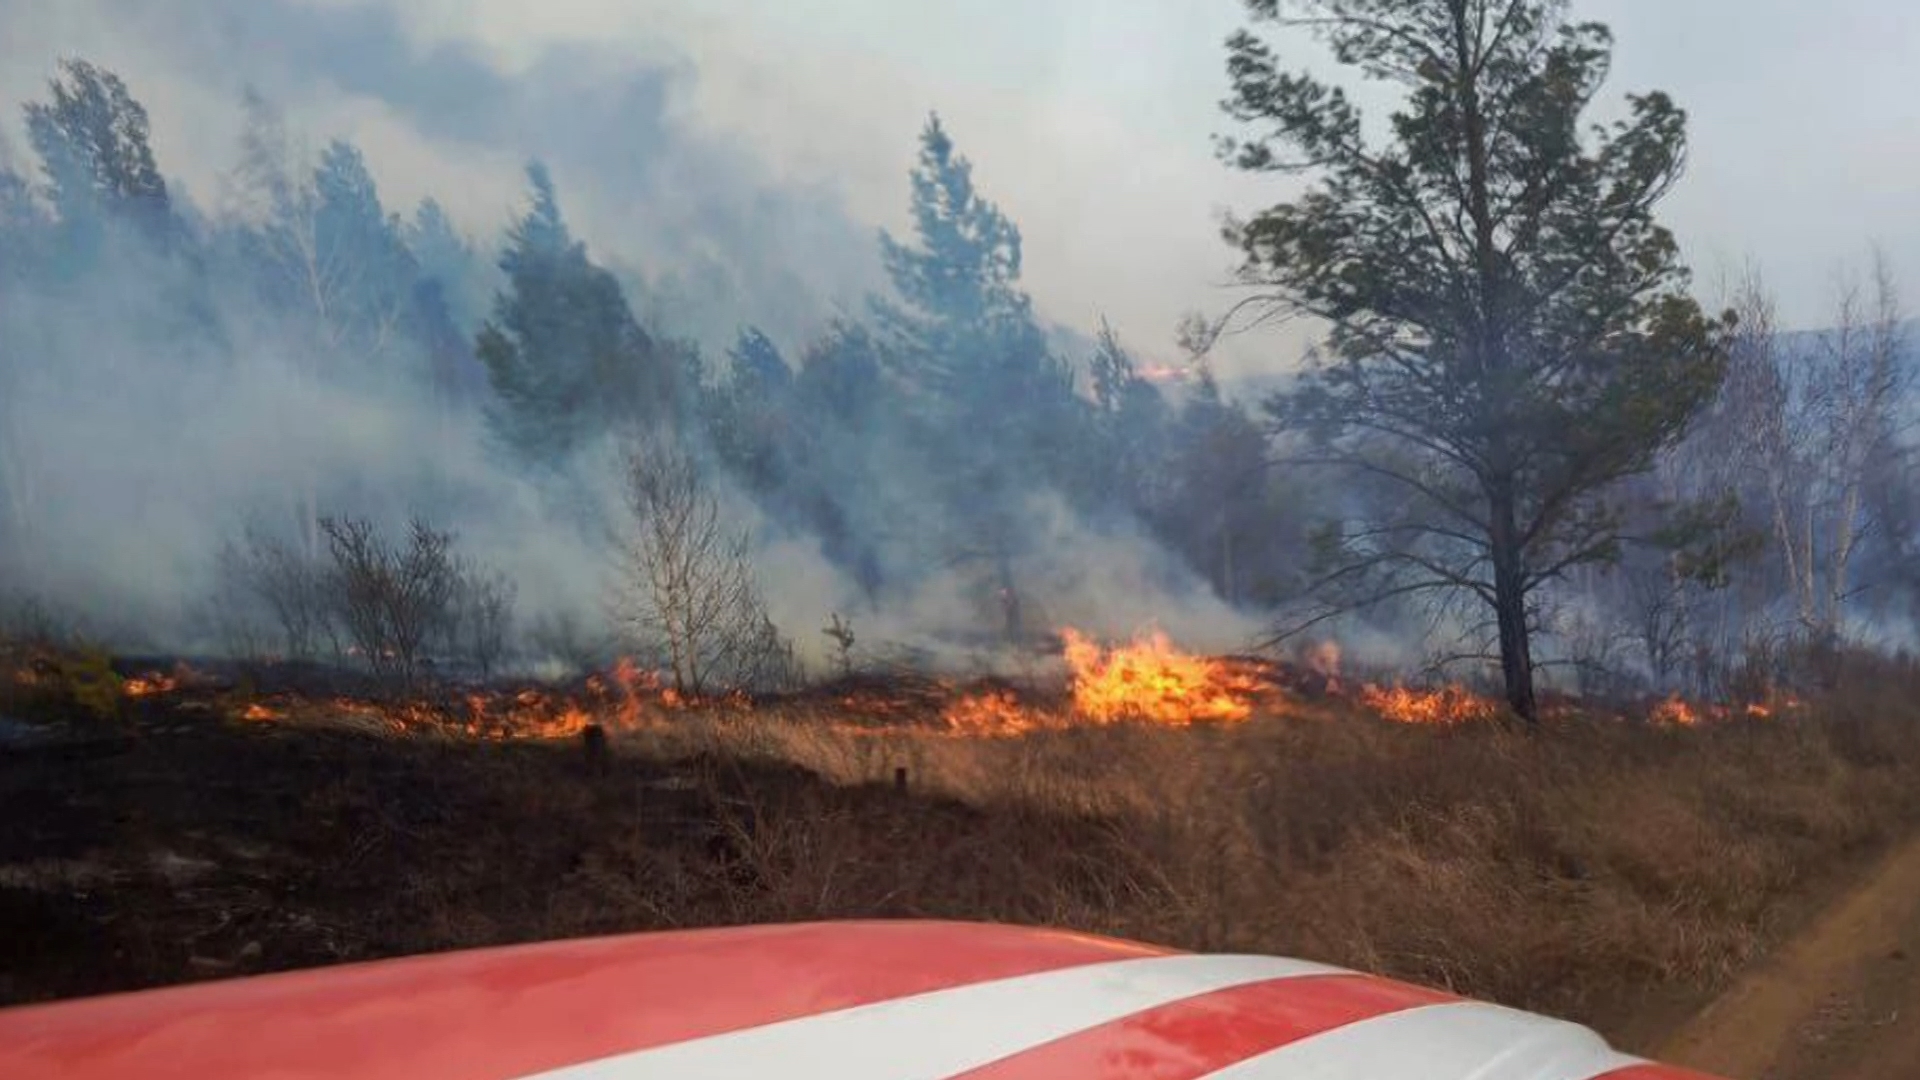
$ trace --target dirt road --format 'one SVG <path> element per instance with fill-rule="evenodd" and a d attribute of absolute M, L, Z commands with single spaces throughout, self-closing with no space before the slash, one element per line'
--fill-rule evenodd
<path fill-rule="evenodd" d="M 1862 881 L 1759 969 L 1750 973 L 1671 1040 L 1657 1056 L 1672 1063 L 1697 1068 L 1738 1080 L 1920 1080 L 1920 837 L 1890 854 Z"/>

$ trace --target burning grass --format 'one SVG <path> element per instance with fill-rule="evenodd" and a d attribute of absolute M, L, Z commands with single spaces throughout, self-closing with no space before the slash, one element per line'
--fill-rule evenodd
<path fill-rule="evenodd" d="M 1417 689 L 1400 686 L 1385 688 L 1369 685 L 1361 689 L 1361 702 L 1384 718 L 1398 723 L 1451 725 L 1498 720 L 1503 712 L 1502 704 L 1457 685 L 1444 686 L 1437 689 Z"/>
<path fill-rule="evenodd" d="M 1131 718 L 1175 727 L 1199 723 L 1244 721 L 1253 713 L 1249 697 L 1260 688 L 1255 680 L 1219 661 L 1182 652 L 1161 632 L 1150 633 L 1127 645 L 1107 649 L 1088 637 L 1070 629 L 1063 634 L 1075 710 L 1082 718 L 1102 724 Z"/>
<path fill-rule="evenodd" d="M 1112 648 L 1085 642 L 1052 688 L 862 678 L 773 701 L 681 702 L 629 667 L 564 687 L 506 687 L 406 700 L 249 687 L 175 669 L 165 689 L 141 670 L 124 679 L 117 740 L 94 747 L 43 745 L 0 761 L 0 932 L 34 945 L 0 976 L 0 1001 L 117 989 L 244 971 L 591 932 L 810 918 L 937 916 L 1067 926 L 1190 947 L 1307 955 L 1588 1020 L 1632 1040 L 1623 1023 L 1651 991 L 1708 988 L 1760 949 L 1809 884 L 1920 822 L 1920 673 L 1886 664 L 1857 674 L 1838 695 L 1751 710 L 1693 707 L 1693 723 L 1567 714 L 1536 738 L 1484 720 L 1492 706 L 1458 688 L 1339 688 L 1264 662 L 1190 658 L 1151 638 Z M 597 763 L 580 748 L 589 723 L 608 733 L 612 760 Z M 48 885 L 50 867 L 89 867 L 85 887 Z M 1106 709 L 1119 686 L 1145 703 Z"/>

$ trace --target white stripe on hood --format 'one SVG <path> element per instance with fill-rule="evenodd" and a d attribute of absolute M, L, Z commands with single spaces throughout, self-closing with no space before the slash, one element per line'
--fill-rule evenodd
<path fill-rule="evenodd" d="M 764 1077 L 815 1080 L 941 1080 L 1058 1039 L 1188 997 L 1267 980 L 1347 972 L 1320 964 L 1257 956 L 1171 955 L 1103 962 L 947 989 L 814 1015 L 579 1064 L 539 1075 L 538 1080 L 746 1080 Z"/>

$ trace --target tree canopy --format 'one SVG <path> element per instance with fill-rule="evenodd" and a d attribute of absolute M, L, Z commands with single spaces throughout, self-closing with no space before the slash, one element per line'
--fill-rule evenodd
<path fill-rule="evenodd" d="M 674 416 L 679 375 L 674 358 L 639 325 L 614 274 L 593 263 L 564 220 L 549 172 L 537 162 L 528 168 L 532 204 L 511 226 L 500 265 L 508 284 L 495 298 L 493 314 L 479 333 L 476 350 L 488 370 L 496 400 L 489 416 L 500 442 L 529 463 L 556 466 L 593 437 L 617 425 L 666 421 Z"/>

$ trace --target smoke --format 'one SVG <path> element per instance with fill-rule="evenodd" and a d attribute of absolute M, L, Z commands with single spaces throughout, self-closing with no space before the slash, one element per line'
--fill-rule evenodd
<path fill-rule="evenodd" d="M 433 195 L 472 236 L 495 237 L 519 200 L 520 163 L 536 157 L 551 165 L 572 222 L 600 262 L 622 271 L 638 309 L 667 331 L 715 345 L 749 320 L 786 345 L 818 337 L 833 312 L 854 307 L 881 282 L 874 238 L 842 212 L 834 193 L 780 182 L 747 149 L 694 129 L 676 104 L 697 74 L 682 56 L 627 57 L 582 46 L 553 50 L 511 75 L 464 46 L 413 47 L 391 8 L 222 0 L 182 7 L 99 0 L 60 10 L 0 14 L 9 67 L 45 72 L 77 48 L 124 76 L 153 119 L 154 150 L 193 237 L 191 253 L 161 252 L 108 226 L 108 249 L 74 263 L 49 262 L 0 291 L 0 587 L 23 588 L 76 614 L 94 632 L 126 648 L 194 650 L 222 647 L 208 609 L 220 589 L 219 550 L 249 526 L 311 541 L 316 514 L 367 516 L 391 531 L 415 513 L 458 534 L 458 548 L 515 581 L 522 624 L 554 615 L 601 627 L 622 586 L 616 531 L 626 522 L 618 446 L 584 455 L 560 484 L 503 463 L 473 402 L 449 403 L 431 389 L 431 359 L 416 339 L 400 338 L 369 367 L 343 367 L 313 346 L 312 333 L 246 281 L 228 235 L 244 88 L 257 88 L 315 148 L 340 133 L 354 136 L 391 211 Z M 895 574 L 909 584 L 876 593 L 829 556 L 822 541 L 717 480 L 730 521 L 752 533 L 769 612 L 814 672 L 829 670 L 832 644 L 820 631 L 836 612 L 854 620 L 862 654 L 953 668 L 999 663 L 994 598 L 966 568 Z M 1026 507 L 1020 580 L 1028 625 L 1073 626 L 1112 637 L 1157 627 L 1200 649 L 1241 649 L 1257 632 L 1177 559 L 1133 526 L 1087 523 L 1059 496 L 1041 495 Z M 869 462 L 870 487 L 843 493 L 852 519 L 866 532 L 925 533 L 942 518 L 908 464 Z M 920 556 L 919 541 L 873 544 L 893 572 Z M 0 140 L 0 164 L 27 175 L 30 163 Z M 7 82 L 10 109 L 45 89 Z"/>
<path fill-rule="evenodd" d="M 852 622 L 859 643 L 854 650 L 862 661 L 908 663 L 922 670 L 1003 672 L 1020 668 L 1026 660 L 995 634 L 1000 615 L 995 598 L 965 566 L 916 576 L 910 589 L 872 596 L 828 557 L 817 537 L 796 533 L 766 516 L 752 500 L 728 485 L 719 492 L 730 519 L 754 535 L 759 578 L 772 620 L 792 637 L 797 654 L 811 672 L 832 671 L 837 648 L 824 631 L 836 613 Z M 1178 558 L 1130 525 L 1095 526 L 1079 517 L 1059 495 L 1047 493 L 1026 500 L 1026 542 L 1031 550 L 1019 561 L 1024 620 L 1035 627 L 1071 627 L 1109 639 L 1124 639 L 1161 630 L 1191 649 L 1218 652 L 1242 651 L 1261 635 L 1262 623 L 1224 603 Z"/>
<path fill-rule="evenodd" d="M 0 12 L 0 58 L 13 73 L 0 82 L 12 105 L 40 93 L 56 59 L 81 53 L 123 74 L 151 112 L 162 166 L 204 202 L 220 190 L 238 139 L 241 95 L 250 87 L 286 112 L 291 125 L 318 146 L 331 137 L 348 136 L 366 153 L 390 206 L 405 208 L 431 194 L 473 235 L 494 236 L 519 198 L 522 163 L 533 157 L 547 163 L 567 197 L 569 214 L 599 260 L 624 272 L 641 308 L 671 321 L 676 332 L 718 347 L 745 322 L 757 323 L 784 344 L 799 342 L 832 310 L 853 307 L 882 280 L 870 230 L 853 222 L 835 192 L 785 181 L 744 146 L 694 122 L 685 106 L 699 79 L 691 60 L 664 43 L 644 54 L 587 45 L 553 45 L 519 71 L 508 71 L 472 44 L 421 45 L 410 38 L 397 5 L 312 4 L 293 0 L 210 0 L 189 4 L 115 0 L 77 0 L 69 5 Z"/>
<path fill-rule="evenodd" d="M 16 288 L 0 299 L 0 322 L 8 331 L 4 366 L 9 385 L 0 409 L 0 451 L 6 456 L 10 544 L 0 568 L 12 582 L 58 602 L 114 641 L 149 647 L 208 647 L 198 607 L 216 592 L 215 557 L 224 542 L 253 524 L 283 535 L 298 532 L 309 500 L 324 513 L 361 515 L 395 526 L 416 511 L 461 532 L 461 548 L 513 575 L 533 609 L 586 610 L 604 592 L 605 556 L 584 530 L 557 528 L 535 484 L 490 462 L 477 415 L 438 408 L 408 380 L 387 377 L 372 386 L 316 377 L 288 334 L 233 289 L 218 298 L 216 331 L 156 349 L 156 331 L 170 324 L 168 307 L 191 282 L 179 264 L 128 254 L 94 269 L 81 289 Z"/>

